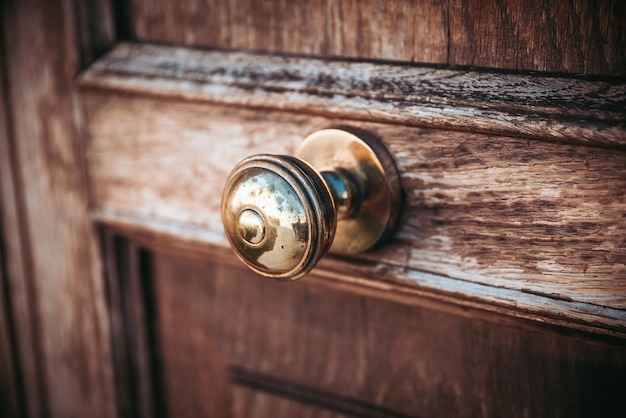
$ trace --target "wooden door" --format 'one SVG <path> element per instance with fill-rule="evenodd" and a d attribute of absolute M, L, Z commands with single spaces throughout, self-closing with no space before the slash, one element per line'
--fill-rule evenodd
<path fill-rule="evenodd" d="M 250 417 L 363 416 L 623 416 L 626 406 L 626 152 L 626 11 L 620 2 L 412 1 L 293 2 L 129 0 L 49 1 L 27 0 L 2 3 L 0 148 L 2 237 L 0 308 L 0 410 L 3 416 L 181 416 Z M 308 132 L 334 125 L 356 126 L 378 136 L 394 157 L 404 190 L 403 213 L 397 233 L 379 249 L 348 258 L 329 254 L 310 275 L 295 283 L 278 283 L 256 277 L 234 258 L 221 229 L 219 202 L 224 179 L 237 160 L 254 153 L 291 153 Z"/>

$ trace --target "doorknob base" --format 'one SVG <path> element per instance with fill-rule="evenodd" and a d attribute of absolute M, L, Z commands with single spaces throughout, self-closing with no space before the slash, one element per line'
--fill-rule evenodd
<path fill-rule="evenodd" d="M 397 226 L 400 213 L 402 195 L 399 175 L 391 155 L 376 137 L 366 132 L 351 128 L 342 127 L 317 131 L 306 137 L 297 150 L 295 156 L 308 163 L 322 174 L 331 190 L 337 207 L 338 221 L 334 240 L 330 249 L 333 253 L 352 254 L 361 252 L 373 247 L 387 239 Z M 340 181 L 332 181 L 336 177 Z"/>

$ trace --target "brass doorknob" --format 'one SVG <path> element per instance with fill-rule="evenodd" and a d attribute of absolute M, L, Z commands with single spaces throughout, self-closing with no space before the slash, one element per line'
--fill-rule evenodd
<path fill-rule="evenodd" d="M 386 239 L 396 226 L 401 204 L 401 191 L 399 177 L 390 155 L 376 138 L 364 132 L 349 128 L 320 130 L 308 136 L 300 145 L 295 156 L 260 154 L 245 158 L 233 170 L 227 179 L 222 198 L 222 216 L 226 235 L 238 258 L 252 270 L 266 277 L 282 280 L 296 280 L 309 272 L 331 247 L 333 252 L 347 254 L 365 251 Z"/>

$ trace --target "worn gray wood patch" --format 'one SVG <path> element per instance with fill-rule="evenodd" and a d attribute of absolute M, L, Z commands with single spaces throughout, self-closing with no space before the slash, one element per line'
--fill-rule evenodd
<path fill-rule="evenodd" d="M 77 80 L 80 86 L 181 99 L 286 110 L 329 116 L 488 133 L 494 133 L 572 143 L 608 146 L 626 146 L 626 80 L 613 78 L 606 79 L 481 71 L 473 69 L 452 69 L 441 67 L 267 55 L 244 52 L 227 52 L 145 44 L 120 43 L 109 53 L 89 67 Z"/>

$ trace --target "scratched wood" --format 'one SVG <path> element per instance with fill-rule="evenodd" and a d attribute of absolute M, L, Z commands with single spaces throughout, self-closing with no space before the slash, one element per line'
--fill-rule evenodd
<path fill-rule="evenodd" d="M 163 43 L 301 54 L 366 58 L 501 68 L 580 73 L 626 75 L 626 8 L 621 0 L 593 2 L 577 0 L 571 2 L 518 0 L 452 0 L 445 2 L 432 0 L 342 1 L 319 0 L 303 2 L 236 0 L 223 1 L 161 0 L 146 1 L 134 0 L 129 4 L 130 15 L 128 32 L 137 40 Z"/>
<path fill-rule="evenodd" d="M 88 161 L 95 208 L 100 220 L 133 225 L 213 245 L 226 246 L 219 213 L 220 193 L 226 177 L 236 162 L 250 154 L 267 152 L 291 154 L 306 133 L 334 124 L 350 123 L 380 136 L 396 159 L 406 196 L 400 230 L 389 244 L 374 252 L 361 255 L 355 259 L 383 264 L 377 274 L 354 266 L 354 276 L 364 275 L 380 279 L 394 278 L 393 267 L 405 272 L 430 272 L 442 278 L 458 279 L 438 285 L 465 297 L 494 298 L 470 287 L 469 283 L 498 290 L 515 290 L 520 300 L 538 296 L 568 306 L 562 314 L 576 318 L 580 304 L 602 317 L 607 314 L 612 327 L 622 329 L 626 323 L 626 289 L 623 278 L 626 273 L 625 217 L 626 155 L 623 151 L 558 144 L 514 138 L 333 119 L 280 112 L 232 108 L 92 92 L 84 95 L 89 117 L 90 144 Z M 411 286 L 425 285 L 423 278 L 404 280 Z"/>
<path fill-rule="evenodd" d="M 453 70 L 436 67 L 419 67 L 396 64 L 369 63 L 311 58 L 281 57 L 238 52 L 200 51 L 187 48 L 119 43 L 111 52 L 93 64 L 78 80 L 83 87 L 112 89 L 127 93 L 146 93 L 163 97 L 297 111 L 339 117 L 511 135 L 565 142 L 609 146 L 626 145 L 626 82 L 622 79 L 599 79 L 528 75 L 467 70 Z"/>
<path fill-rule="evenodd" d="M 2 42 L 4 46 L 2 81 L 7 108 L 8 135 L 1 138 L 3 235 L 7 244 L 7 271 L 16 338 L 20 377 L 24 383 L 24 416 L 66 417 L 74 416 L 115 417 L 115 406 L 106 305 L 98 248 L 88 210 L 88 196 L 82 138 L 84 132 L 80 108 L 72 81 L 75 74 L 85 62 L 87 47 L 105 41 L 96 25 L 85 31 L 74 27 L 82 6 L 65 1 L 2 1 Z M 106 13 L 98 17 L 105 27 Z M 85 36 L 93 36 L 99 40 L 92 43 Z M 84 47 L 80 53 L 77 46 L 80 42 Z"/>
<path fill-rule="evenodd" d="M 540 324 L 519 320 L 503 321 L 500 315 L 488 315 L 469 308 L 461 315 L 449 312 L 444 306 L 409 305 L 320 285 L 315 277 L 288 284 L 259 279 L 246 270 L 183 255 L 154 251 L 152 264 L 156 303 L 159 307 L 157 322 L 162 353 L 167 408 L 170 413 L 183 416 L 246 416 L 258 406 L 260 416 L 287 417 L 309 412 L 305 406 L 316 407 L 314 417 L 325 412 L 362 417 L 405 416 L 469 417 L 484 416 L 609 416 L 621 416 L 626 406 L 623 394 L 625 389 L 626 349 L 622 339 L 604 338 L 578 332 L 547 330 Z M 264 399 L 264 394 L 273 394 L 271 400 Z"/>

